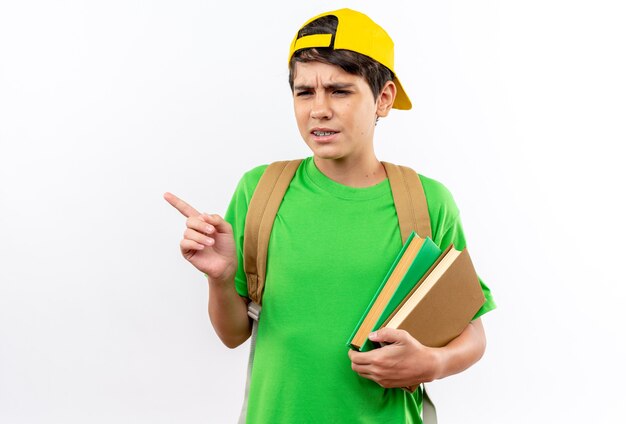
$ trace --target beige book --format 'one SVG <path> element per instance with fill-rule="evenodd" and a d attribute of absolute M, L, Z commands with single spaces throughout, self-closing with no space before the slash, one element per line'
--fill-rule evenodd
<path fill-rule="evenodd" d="M 421 281 L 390 316 L 382 327 L 406 330 L 422 344 L 432 347 L 442 347 L 458 336 L 466 327 L 486 300 L 476 273 L 467 250 L 458 251 L 451 246 L 446 250 Z"/>

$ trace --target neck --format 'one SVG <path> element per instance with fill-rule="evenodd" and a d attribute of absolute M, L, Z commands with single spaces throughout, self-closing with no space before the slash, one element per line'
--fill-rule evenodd
<path fill-rule="evenodd" d="M 379 160 L 373 155 L 363 158 L 352 158 L 326 159 L 315 156 L 314 161 L 318 169 L 329 178 L 334 181 L 347 186 L 359 188 L 368 187 L 375 185 L 381 182 L 387 177 L 383 166 Z"/>

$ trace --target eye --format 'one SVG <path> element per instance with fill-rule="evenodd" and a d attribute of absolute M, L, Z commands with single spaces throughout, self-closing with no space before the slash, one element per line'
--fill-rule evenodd
<path fill-rule="evenodd" d="M 337 89 L 339 90 L 336 90 L 332 93 L 341 96 L 345 96 L 351 93 L 351 91 L 347 90 Z"/>
<path fill-rule="evenodd" d="M 308 90 L 301 90 L 296 92 L 296 97 L 302 97 L 312 95 L 312 91 Z"/>

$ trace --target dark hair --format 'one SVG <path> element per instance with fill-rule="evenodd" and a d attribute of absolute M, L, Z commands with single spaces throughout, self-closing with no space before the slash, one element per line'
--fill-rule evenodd
<path fill-rule="evenodd" d="M 386 82 L 394 79 L 394 73 L 383 65 L 367 56 L 353 51 L 340 49 L 336 50 L 333 47 L 338 21 L 337 17 L 331 15 L 327 15 L 311 22 L 302 28 L 298 33 L 297 38 L 315 34 L 332 34 L 331 47 L 325 48 L 309 48 L 296 51 L 290 60 L 289 65 L 289 82 L 292 92 L 294 85 L 294 74 L 296 62 L 306 63 L 315 61 L 337 66 L 344 70 L 345 72 L 363 77 L 371 88 L 374 98 L 377 98 Z"/>

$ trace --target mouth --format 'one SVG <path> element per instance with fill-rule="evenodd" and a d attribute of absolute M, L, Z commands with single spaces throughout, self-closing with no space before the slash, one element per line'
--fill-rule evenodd
<path fill-rule="evenodd" d="M 316 128 L 310 131 L 313 141 L 320 143 L 329 143 L 333 141 L 337 137 L 338 131 L 328 128 Z"/>
<path fill-rule="evenodd" d="M 310 133 L 317 137 L 322 137 L 331 136 L 337 133 L 336 131 L 330 131 L 332 130 L 324 131 L 318 130 L 314 130 Z"/>

